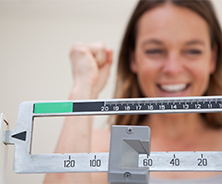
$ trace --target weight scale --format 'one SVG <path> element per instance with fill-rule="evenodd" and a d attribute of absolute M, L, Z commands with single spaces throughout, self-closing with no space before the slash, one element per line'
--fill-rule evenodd
<path fill-rule="evenodd" d="M 149 183 L 149 172 L 158 171 L 215 171 L 222 172 L 222 152 L 150 152 L 150 131 L 149 127 L 141 126 L 112 126 L 110 144 L 110 153 L 78 153 L 56 154 L 31 154 L 31 145 L 34 117 L 64 116 L 87 115 L 111 115 L 140 114 L 185 113 L 213 113 L 222 112 L 222 96 L 203 96 L 201 97 L 185 97 L 163 98 L 140 98 L 120 99 L 98 100 L 55 101 L 44 101 L 22 102 L 19 107 L 17 126 L 16 130 L 8 130 L 2 131 L 2 140 L 4 144 L 15 144 L 14 169 L 15 173 L 49 173 L 72 172 L 108 172 L 108 181 L 112 184 L 128 183 L 141 184 Z M 1 116 L 1 124 L 9 124 L 5 117 Z"/>

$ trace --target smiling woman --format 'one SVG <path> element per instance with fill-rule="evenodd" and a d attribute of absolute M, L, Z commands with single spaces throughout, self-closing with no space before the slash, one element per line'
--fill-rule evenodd
<path fill-rule="evenodd" d="M 210 1 L 192 0 L 145 0 L 139 1 L 128 24 L 122 43 L 119 56 L 115 98 L 161 97 L 173 97 L 218 95 L 222 95 L 222 60 L 221 56 L 222 50 L 222 38 L 221 29 Z M 222 151 L 222 118 L 221 114 L 171 114 L 131 115 L 119 115 L 114 117 L 113 124 L 120 125 L 148 125 L 151 129 L 151 151 Z M 102 89 L 106 82 L 112 62 L 112 50 L 106 48 L 105 44 L 100 43 L 88 44 L 80 43 L 76 44 L 72 47 L 70 56 L 72 64 L 75 81 L 73 88 L 70 95 L 71 100 L 96 98 Z M 108 151 L 109 130 L 91 130 L 92 117 L 68 117 L 66 121 L 57 147 L 56 152 L 99 151 Z M 151 184 L 158 183 L 179 183 L 183 182 L 188 184 L 199 183 L 219 183 L 222 179 L 222 174 L 214 172 L 206 173 L 175 172 L 167 173 L 151 173 Z M 47 176 L 45 182 L 52 183 L 107 183 L 107 177 L 103 174 L 88 174 L 84 175 L 72 174 L 53 174 Z M 80 143 L 73 143 L 73 140 L 80 139 L 84 140 Z"/>
<path fill-rule="evenodd" d="M 136 39 L 134 55 L 131 60 L 131 70 L 137 75 L 140 88 L 144 96 L 152 97 L 185 96 L 196 96 L 203 95 L 208 85 L 208 80 L 210 75 L 214 70 L 216 61 L 215 60 L 215 51 L 211 52 L 210 39 L 210 35 L 207 28 L 207 23 L 198 15 L 191 10 L 167 4 L 158 7 L 144 14 L 140 19 L 138 26 L 137 39 Z M 161 14 L 165 14 L 166 16 L 159 18 Z M 189 22 L 189 26 L 187 26 L 187 22 Z"/>
<path fill-rule="evenodd" d="M 210 1 L 187 1 L 183 0 L 177 1 L 166 1 L 140 1 L 137 6 L 129 22 L 122 44 L 119 57 L 116 91 L 115 97 L 125 98 L 134 97 L 190 96 L 211 95 L 220 95 L 222 92 L 222 66 L 221 49 L 222 39 L 220 26 Z M 128 116 L 118 116 L 115 121 L 116 124 L 142 124 L 144 116 Z M 213 126 L 221 126 L 221 114 L 207 114 L 208 123 Z"/>

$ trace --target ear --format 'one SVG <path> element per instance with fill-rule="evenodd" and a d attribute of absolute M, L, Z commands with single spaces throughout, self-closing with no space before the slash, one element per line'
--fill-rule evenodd
<path fill-rule="evenodd" d="M 212 51 L 211 61 L 210 66 L 210 73 L 213 74 L 216 68 L 217 60 L 217 55 L 218 49 L 217 45 L 214 45 Z"/>
<path fill-rule="evenodd" d="M 133 52 L 131 52 L 130 57 L 130 68 L 133 73 L 137 73 L 137 64 L 135 58 L 135 53 Z"/>

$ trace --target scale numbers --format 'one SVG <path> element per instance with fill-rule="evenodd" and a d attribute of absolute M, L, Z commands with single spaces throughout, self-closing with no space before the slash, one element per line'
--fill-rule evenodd
<path fill-rule="evenodd" d="M 71 168 L 75 167 L 75 160 L 71 159 L 71 157 L 70 155 L 68 160 L 64 160 L 64 167 L 67 168 Z"/>
<path fill-rule="evenodd" d="M 143 166 L 148 167 L 146 166 L 150 167 L 153 166 L 153 160 L 150 158 L 148 158 L 148 155 L 146 159 L 143 159 Z"/>
<path fill-rule="evenodd" d="M 136 108 L 136 110 L 141 110 L 142 108 L 142 106 L 141 105 L 137 105 Z"/>
<path fill-rule="evenodd" d="M 165 105 L 159 105 L 159 109 L 161 110 L 165 110 L 166 109 Z"/>
<path fill-rule="evenodd" d="M 130 106 L 128 104 L 126 107 L 125 105 L 125 110 L 128 111 L 130 110 Z"/>
<path fill-rule="evenodd" d="M 196 159 L 198 160 L 198 166 L 207 166 L 207 162 L 208 162 L 206 158 L 204 158 L 203 154 L 201 154 L 201 158 Z"/>
<path fill-rule="evenodd" d="M 101 111 L 109 111 L 109 107 L 107 106 L 102 106 L 101 109 Z"/>
<path fill-rule="evenodd" d="M 73 114 L 77 114 L 76 115 L 84 113 L 84 115 L 102 115 L 102 114 L 106 115 L 113 114 L 111 115 L 126 114 L 137 114 L 171 113 L 203 113 L 222 112 L 222 96 L 203 96 L 201 97 L 197 97 L 165 98 L 136 98 L 138 99 L 130 98 L 104 100 L 81 102 L 73 102 Z"/>
<path fill-rule="evenodd" d="M 198 104 L 194 104 L 196 110 L 197 109 L 201 109 L 201 104 L 197 103 Z"/>
<path fill-rule="evenodd" d="M 189 105 L 188 104 L 184 104 L 183 107 L 183 109 L 189 109 Z"/>
<path fill-rule="evenodd" d="M 180 160 L 177 158 L 176 157 L 174 153 L 173 158 L 170 162 L 171 165 L 174 166 L 180 166 Z"/>
<path fill-rule="evenodd" d="M 148 110 L 152 110 L 150 111 L 154 110 L 154 106 L 152 105 L 148 105 Z"/>
<path fill-rule="evenodd" d="M 94 157 L 94 159 L 90 160 L 90 167 L 101 167 L 102 163 L 102 161 L 101 160 L 96 158 L 96 154 Z"/>
<path fill-rule="evenodd" d="M 113 111 L 119 111 L 119 106 L 114 106 L 113 109 Z"/>
<path fill-rule="evenodd" d="M 114 112 L 118 113 L 125 112 L 130 112 L 132 111 L 137 112 L 142 111 L 140 112 L 155 113 L 157 110 L 159 114 L 161 110 L 164 114 L 166 110 L 169 113 L 173 113 L 178 111 L 183 112 L 189 111 L 192 110 L 197 112 L 198 111 L 204 111 L 216 109 L 222 109 L 222 103 L 221 99 L 209 99 L 205 98 L 196 100 L 196 99 L 190 99 L 185 100 L 181 99 L 173 100 L 161 100 L 161 98 L 158 100 L 153 100 L 145 99 L 147 100 L 130 101 L 130 98 L 129 101 L 117 101 L 114 103 L 107 101 L 103 103 L 97 104 L 99 105 L 103 104 L 103 105 L 99 107 L 101 112 Z"/>

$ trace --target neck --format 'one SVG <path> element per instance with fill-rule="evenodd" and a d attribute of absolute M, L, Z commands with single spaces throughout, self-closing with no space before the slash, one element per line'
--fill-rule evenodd
<path fill-rule="evenodd" d="M 147 122 L 151 129 L 151 149 L 153 149 L 153 151 L 178 151 L 182 150 L 187 151 L 192 150 L 196 150 L 198 146 L 196 145 L 200 144 L 200 136 L 206 135 L 204 133 L 207 129 L 203 119 L 200 114 L 153 114 L 148 117 Z"/>

